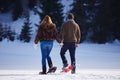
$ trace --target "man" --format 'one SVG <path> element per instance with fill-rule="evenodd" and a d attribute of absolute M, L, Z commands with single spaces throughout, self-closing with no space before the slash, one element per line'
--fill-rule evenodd
<path fill-rule="evenodd" d="M 81 36 L 79 26 L 74 20 L 74 15 L 71 13 L 69 13 L 67 17 L 67 21 L 66 22 L 62 24 L 61 29 L 61 34 L 60 32 L 61 40 L 61 44 L 60 42 L 61 49 L 60 54 L 63 64 L 63 68 L 62 69 L 66 68 L 68 65 L 68 63 L 65 56 L 66 51 L 69 50 L 70 54 L 71 62 L 71 66 L 72 64 L 73 68 L 71 72 L 73 75 L 75 72 L 76 66 L 75 55 L 75 51 L 77 46 L 78 48 L 78 43 L 80 42 L 80 38 Z"/>

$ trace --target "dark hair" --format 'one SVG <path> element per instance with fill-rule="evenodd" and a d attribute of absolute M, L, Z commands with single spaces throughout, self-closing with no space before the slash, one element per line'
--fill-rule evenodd
<path fill-rule="evenodd" d="M 71 13 L 69 13 L 67 17 L 69 19 L 74 19 L 74 15 Z"/>

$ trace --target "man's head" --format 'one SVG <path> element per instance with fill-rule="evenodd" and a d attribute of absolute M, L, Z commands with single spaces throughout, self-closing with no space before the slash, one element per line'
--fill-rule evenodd
<path fill-rule="evenodd" d="M 71 13 L 69 13 L 67 17 L 67 19 L 74 19 L 74 15 Z"/>

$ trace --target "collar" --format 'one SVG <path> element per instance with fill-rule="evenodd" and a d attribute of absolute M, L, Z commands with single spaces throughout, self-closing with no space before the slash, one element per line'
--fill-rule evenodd
<path fill-rule="evenodd" d="M 67 19 L 67 23 L 69 21 L 75 22 L 74 21 L 73 19 Z"/>

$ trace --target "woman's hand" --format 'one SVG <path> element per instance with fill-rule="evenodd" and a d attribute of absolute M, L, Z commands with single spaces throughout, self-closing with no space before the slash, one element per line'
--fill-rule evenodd
<path fill-rule="evenodd" d="M 34 43 L 33 47 L 35 48 L 33 49 L 37 49 L 37 44 Z"/>

